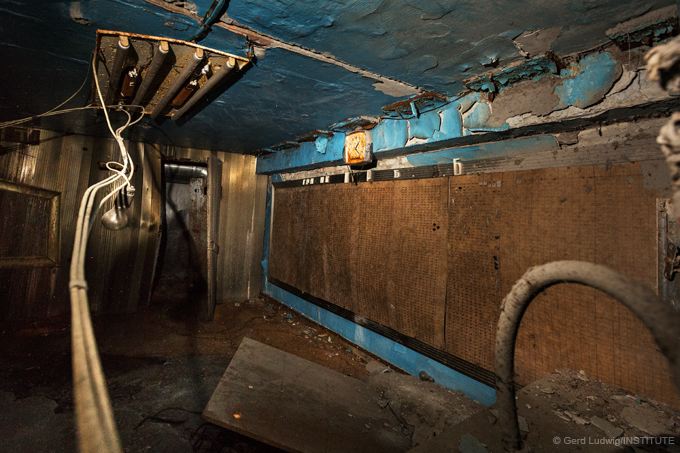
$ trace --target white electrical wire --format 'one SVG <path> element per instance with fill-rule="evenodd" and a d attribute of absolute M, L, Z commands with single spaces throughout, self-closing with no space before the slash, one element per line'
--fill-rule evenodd
<path fill-rule="evenodd" d="M 0 123 L 0 129 L 26 123 L 38 118 L 54 116 L 79 111 L 91 109 L 99 109 L 99 106 L 81 106 L 83 107 L 78 107 L 47 112 L 42 114 L 35 115 L 31 117 L 22 119 L 9 121 Z M 142 109 L 142 113 L 145 113 L 144 107 L 140 105 L 127 104 L 125 105 L 108 105 L 107 108 L 137 108 Z"/>
<path fill-rule="evenodd" d="M 117 169 L 111 168 L 111 165 L 121 165 L 120 162 L 112 161 L 105 163 L 106 168 L 120 175 L 125 181 L 125 182 L 112 191 L 101 200 L 97 209 L 95 212 L 95 217 L 98 212 L 106 203 L 106 202 L 117 194 L 119 190 L 123 190 L 126 186 L 131 185 L 130 179 L 134 171 L 134 163 L 130 158 L 129 162 L 130 166 L 130 175 L 125 175 L 124 169 Z M 144 114 L 142 113 L 139 118 L 134 121 L 130 122 L 131 118 L 128 112 L 125 112 L 129 118 L 124 128 L 120 128 L 116 131 L 122 134 L 122 130 L 139 122 L 143 118 Z"/>
<path fill-rule="evenodd" d="M 134 122 L 129 112 L 122 110 L 128 117 L 124 125 L 114 130 L 104 100 L 97 76 L 95 55 L 92 61 L 92 68 L 97 94 L 103 110 L 108 128 L 117 144 L 121 154 L 121 162 L 107 162 L 106 168 L 114 173 L 103 180 L 90 186 L 83 195 L 76 223 L 76 231 L 72 256 L 69 285 L 71 297 L 74 394 L 78 432 L 78 444 L 81 452 L 105 452 L 118 453 L 122 451 L 100 362 L 90 316 L 85 269 L 85 260 L 87 243 L 92 224 L 93 209 L 98 192 L 105 187 L 113 186 L 112 190 L 102 199 L 96 209 L 95 214 L 112 197 L 131 184 L 134 174 L 134 164 L 127 151 L 122 134 L 124 130 L 140 121 L 144 112 Z"/>
<path fill-rule="evenodd" d="M 28 117 L 20 119 L 8 121 L 9 122 L 0 123 L 0 128 L 6 127 L 14 124 L 5 124 L 8 123 L 19 123 L 29 121 L 37 117 L 47 116 L 63 106 L 69 102 L 76 97 L 85 86 L 89 78 L 90 65 L 88 66 L 88 70 L 86 75 L 83 81 L 77 90 L 70 96 L 65 100 L 56 106 L 49 110 L 41 114 L 35 115 Z"/>

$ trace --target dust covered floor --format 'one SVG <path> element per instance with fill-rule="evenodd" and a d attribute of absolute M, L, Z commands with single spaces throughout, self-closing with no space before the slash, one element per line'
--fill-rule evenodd
<path fill-rule="evenodd" d="M 205 422 L 200 415 L 244 336 L 364 381 L 373 391 L 373 402 L 393 415 L 388 428 L 403 436 L 415 452 L 473 452 L 500 451 L 498 423 L 494 412 L 457 393 L 395 371 L 344 340 L 270 299 L 218 305 L 214 323 L 200 323 L 183 304 L 157 305 L 136 314 L 98 317 L 94 323 L 114 412 L 126 452 L 208 452 L 239 453 L 276 451 L 271 447 Z M 532 451 L 679 451 L 680 415 L 669 408 L 604 385 L 579 373 L 565 372 L 549 376 L 524 388 L 519 394 L 519 407 L 524 435 Z M 70 334 L 65 320 L 13 329 L 6 327 L 0 332 L 0 437 L 3 452 L 76 451 L 71 386 Z M 626 439 L 632 436 L 671 436 L 673 445 L 640 445 L 564 444 L 573 439 Z M 561 444 L 552 443 L 555 436 L 559 436 Z"/>
<path fill-rule="evenodd" d="M 559 370 L 522 388 L 518 393 L 519 424 L 525 447 L 534 452 L 552 451 L 565 452 L 577 451 L 602 453 L 609 452 L 680 452 L 680 414 L 666 405 L 630 394 L 622 390 L 589 378 L 583 371 Z M 411 453 L 427 453 L 453 450 L 468 453 L 503 452 L 496 407 L 480 411 L 458 425 L 445 429 L 435 438 L 429 439 L 413 449 Z"/>
<path fill-rule="evenodd" d="M 339 337 L 270 300 L 254 300 L 249 302 L 218 304 L 214 323 L 200 323 L 181 305 L 155 306 L 137 314 L 99 317 L 95 319 L 95 329 L 116 419 L 125 450 L 130 452 L 153 451 L 249 452 L 274 451 L 271 447 L 203 422 L 200 414 L 244 335 L 358 379 L 367 379 L 366 363 L 372 358 Z M 5 326 L 0 335 L 0 402 L 4 405 L 0 417 L 0 443 L 4 452 L 75 451 L 75 441 L 71 384 L 70 335 L 66 322 L 62 320 L 13 330 Z"/>

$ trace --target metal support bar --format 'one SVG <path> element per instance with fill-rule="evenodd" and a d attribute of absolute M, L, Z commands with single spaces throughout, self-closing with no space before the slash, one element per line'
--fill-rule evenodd
<path fill-rule="evenodd" d="M 186 102 L 184 106 L 175 112 L 172 117 L 173 121 L 177 121 L 190 110 L 213 89 L 223 81 L 234 69 L 236 65 L 236 60 L 230 57 L 217 73 L 210 77 L 206 83 Z"/>
<path fill-rule="evenodd" d="M 185 164 L 165 163 L 163 166 L 164 174 L 168 182 L 172 182 L 189 183 L 190 179 L 195 178 L 207 178 L 208 174 L 208 170 L 207 167 L 203 166 Z"/>
<path fill-rule="evenodd" d="M 515 343 L 521 320 L 531 301 L 546 288 L 561 283 L 578 283 L 600 290 L 622 303 L 648 328 L 660 350 L 668 360 L 676 387 L 680 388 L 680 313 L 673 310 L 671 306 L 661 301 L 647 286 L 631 281 L 626 277 L 604 266 L 581 261 L 558 261 L 531 268 L 515 284 L 502 303 L 496 338 L 495 353 L 495 361 L 497 385 L 497 399 L 501 432 L 504 448 L 509 451 L 521 450 L 522 446 L 518 423 L 515 397 L 514 366 Z"/>
<path fill-rule="evenodd" d="M 132 102 L 132 105 L 143 105 L 148 91 L 155 81 L 170 52 L 170 48 L 167 41 L 161 41 L 145 74 L 142 82 Z"/>
<path fill-rule="evenodd" d="M 111 69 L 108 88 L 106 96 L 106 102 L 108 106 L 115 101 L 120 86 L 122 73 L 129 54 L 130 48 L 129 38 L 126 36 L 120 36 Z"/>
<path fill-rule="evenodd" d="M 192 58 L 177 77 L 175 81 L 168 90 L 163 98 L 159 102 L 151 113 L 151 118 L 155 120 L 163 112 L 167 106 L 180 90 L 187 82 L 204 58 L 204 53 L 201 48 L 197 48 Z"/>

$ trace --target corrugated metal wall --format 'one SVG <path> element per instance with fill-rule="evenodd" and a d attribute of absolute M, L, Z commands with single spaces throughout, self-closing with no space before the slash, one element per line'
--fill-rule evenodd
<path fill-rule="evenodd" d="M 98 165 L 117 156 L 118 150 L 113 140 L 40 130 L 40 145 L 26 145 L 0 140 L 0 180 L 59 193 L 59 259 L 56 265 L 35 267 L 0 267 L 0 319 L 14 319 L 33 320 L 68 314 L 68 270 L 73 241 L 75 217 L 83 193 L 88 185 L 103 178 L 106 173 Z M 128 148 L 136 162 L 138 170 L 134 180 L 137 190 L 130 227 L 118 232 L 109 231 L 96 222 L 89 242 L 87 272 L 93 310 L 100 312 L 130 312 L 149 301 L 158 251 L 161 216 L 161 165 L 162 153 L 173 159 L 206 160 L 211 151 L 167 147 L 138 143 L 129 143 Z M 255 175 L 255 157 L 214 152 L 224 163 L 222 178 L 222 192 L 218 268 L 218 300 L 243 299 L 259 293 L 261 285 L 260 259 L 261 255 L 267 177 Z M 16 216 L 16 222 L 25 225 L 27 220 Z M 3 216 L 12 216 L 12 212 L 2 212 Z"/>
<path fill-rule="evenodd" d="M 33 187 L 58 192 L 60 197 L 60 256 L 58 265 L 46 267 L 7 268 L 0 270 L 0 295 L 3 319 L 35 319 L 66 313 L 68 270 L 75 226 L 75 212 L 81 196 L 89 182 L 89 172 L 95 140 L 49 132 L 41 132 L 41 145 L 30 146 L 7 142 L 0 142 L 0 179 Z M 23 226 L 27 219 L 16 218 Z M 13 216 L 12 212 L 2 212 L 3 216 Z M 13 240 L 13 238 L 3 238 L 3 240 Z M 109 146 L 107 142 L 99 144 Z"/>

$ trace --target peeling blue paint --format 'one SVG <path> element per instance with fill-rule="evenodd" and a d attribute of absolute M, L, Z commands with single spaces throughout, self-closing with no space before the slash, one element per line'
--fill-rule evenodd
<path fill-rule="evenodd" d="M 456 103 L 460 112 L 464 113 L 470 109 L 474 104 L 476 102 L 480 101 L 481 97 L 480 92 L 470 92 L 455 100 Z"/>
<path fill-rule="evenodd" d="M 488 101 L 477 101 L 463 117 L 464 131 L 465 135 L 469 135 L 473 133 L 502 131 L 509 129 L 509 125 L 505 123 L 497 127 L 488 126 L 488 123 L 491 116 L 491 111 L 492 107 Z"/>
<path fill-rule="evenodd" d="M 451 103 L 440 111 L 441 122 L 440 129 L 434 132 L 433 136 L 431 137 L 431 141 L 439 141 L 463 136 L 463 125 L 458 103 Z"/>
<path fill-rule="evenodd" d="M 404 147 L 408 138 L 408 126 L 407 121 L 401 120 L 383 119 L 372 131 L 372 136 L 374 153 L 384 150 Z"/>
<path fill-rule="evenodd" d="M 231 0 L 229 17 L 254 29 L 336 57 L 347 62 L 422 87 L 455 96 L 461 94 L 464 79 L 489 72 L 482 64 L 497 63 L 504 67 L 493 78 L 480 81 L 480 88 L 488 91 L 554 70 L 549 59 L 523 59 L 511 39 L 524 31 L 558 26 L 563 28 L 553 45 L 553 51 L 563 55 L 601 44 L 609 27 L 653 9 L 673 4 L 673 0 L 608 0 L 598 3 L 570 0 L 543 3 L 539 14 L 529 15 L 512 0 L 501 0 L 493 7 L 500 12 L 489 16 L 488 2 L 461 4 L 436 0 L 410 0 L 350 2 L 319 2 L 312 0 Z M 243 80 L 181 128 L 170 122 L 158 128 L 144 125 L 130 132 L 134 139 L 240 152 L 252 152 L 352 116 L 379 112 L 381 107 L 395 99 L 375 89 L 373 81 L 338 67 L 279 49 L 268 49 Z M 0 7 L 0 34 L 5 60 L 12 61 L 13 71 L 0 74 L 0 119 L 10 119 L 46 111 L 71 94 L 83 80 L 97 27 L 183 39 L 193 36 L 199 27 L 194 19 L 167 11 L 142 0 L 91 0 L 85 1 L 13 0 Z M 41 125 L 77 133 L 106 134 L 106 127 L 94 116 L 86 112 L 59 119 L 45 120 Z M 582 87 L 597 74 L 583 76 L 570 72 L 567 77 L 584 79 L 563 85 L 560 92 L 565 104 L 582 106 L 598 96 L 596 92 Z M 246 39 L 215 26 L 202 44 L 241 55 L 247 50 Z M 414 135 L 431 141 L 457 135 L 456 127 L 442 126 L 437 130 L 423 123 L 413 124 Z M 403 126 L 387 127 L 381 145 L 387 150 L 405 142 Z M 201 17 L 212 0 L 194 0 Z M 487 129 L 476 124 L 470 127 L 461 126 L 460 134 Z M 78 17 L 69 17 L 73 4 L 81 6 Z M 73 104 L 86 103 L 87 89 Z M 53 84 L 55 73 L 61 83 Z"/>
<path fill-rule="evenodd" d="M 509 129 L 507 124 L 494 128 L 485 125 L 490 113 L 488 103 L 481 101 L 473 102 L 480 96 L 476 93 L 450 103 L 440 108 L 409 120 L 383 119 L 372 131 L 375 157 L 380 160 L 382 154 L 397 149 L 408 148 L 407 143 L 409 139 L 418 139 L 422 142 L 433 142 L 461 137 L 474 132 L 485 132 Z M 281 172 L 324 167 L 342 164 L 343 160 L 344 134 L 336 134 L 328 143 L 323 154 L 318 151 L 315 143 L 303 142 L 296 148 L 281 151 L 260 157 L 257 162 L 257 172 L 267 174 Z M 449 163 L 453 157 L 469 156 L 471 152 L 480 159 L 493 150 L 493 156 L 503 155 L 500 151 L 504 149 L 509 152 L 514 149 L 524 147 L 527 151 L 547 143 L 555 145 L 554 137 L 540 136 L 539 138 L 531 137 L 502 142 L 457 148 L 426 153 L 412 154 L 406 153 L 408 161 L 415 166 Z M 467 111 L 462 117 L 459 111 L 471 105 Z"/>
<path fill-rule="evenodd" d="M 429 139 L 440 129 L 441 123 L 439 113 L 437 110 L 429 112 L 423 114 L 417 118 L 413 118 L 408 120 L 409 139 L 413 138 L 424 139 Z"/>
<path fill-rule="evenodd" d="M 560 75 L 563 79 L 562 84 L 555 87 L 555 93 L 559 98 L 563 106 L 574 106 L 584 109 L 600 101 L 618 79 L 622 72 L 621 64 L 608 52 L 600 52 L 586 55 L 578 62 L 561 71 Z"/>
<path fill-rule="evenodd" d="M 345 133 L 336 133 L 328 140 L 323 153 L 318 151 L 316 142 L 304 142 L 298 147 L 291 150 L 281 151 L 257 158 L 256 172 L 269 174 L 286 171 L 291 168 L 313 168 L 341 164 L 343 160 Z"/>
<path fill-rule="evenodd" d="M 328 137 L 324 136 L 320 136 L 315 139 L 315 145 L 317 152 L 322 153 L 320 154 L 325 154 L 329 141 Z"/>
<path fill-rule="evenodd" d="M 378 156 L 381 152 L 404 147 L 412 139 L 428 142 L 438 141 L 462 136 L 464 124 L 460 113 L 461 105 L 457 99 L 448 103 L 439 108 L 423 113 L 419 117 L 406 120 L 384 119 L 374 128 L 372 133 L 375 152 Z"/>
<path fill-rule="evenodd" d="M 545 56 L 540 56 L 508 66 L 497 71 L 480 76 L 466 83 L 466 86 L 473 91 L 481 91 L 494 93 L 500 91 L 504 88 L 522 80 L 536 80 L 544 76 L 557 73 L 557 66 L 553 60 Z"/>
<path fill-rule="evenodd" d="M 466 114 L 464 114 L 463 118 L 464 127 L 471 130 L 483 128 L 486 124 L 491 114 L 491 108 L 487 102 L 480 101 L 475 103 Z"/>
<path fill-rule="evenodd" d="M 372 131 L 373 148 L 375 156 L 379 159 L 382 153 L 407 147 L 410 139 L 417 139 L 417 142 L 433 142 L 461 137 L 475 132 L 495 131 L 509 129 L 507 124 L 495 128 L 485 125 L 490 115 L 490 108 L 488 103 L 480 99 L 479 93 L 471 93 L 463 97 L 452 101 L 439 108 L 423 113 L 417 118 L 412 118 L 408 120 L 382 119 Z M 324 148 L 331 151 L 327 154 L 321 151 L 320 145 L 316 144 L 316 155 L 310 153 L 310 143 L 303 142 L 296 148 L 285 150 L 258 158 L 257 172 L 270 174 L 274 172 L 290 171 L 342 164 L 342 144 L 337 137 Z M 465 114 L 461 115 L 462 110 Z"/>
<path fill-rule="evenodd" d="M 463 79 L 489 71 L 483 64 L 497 60 L 502 67 L 513 61 L 524 61 L 513 41 L 521 32 L 561 26 L 562 30 L 551 48 L 560 56 L 594 47 L 607 41 L 605 31 L 621 22 L 658 8 L 673 4 L 675 0 L 604 0 L 596 1 L 574 0 L 558 0 L 525 4 L 512 0 L 461 2 L 434 0 L 413 0 L 329 2 L 314 0 L 230 0 L 229 17 L 261 32 L 329 54 L 369 70 L 454 96 L 461 92 Z"/>
<path fill-rule="evenodd" d="M 453 100 L 437 108 L 407 120 L 388 118 L 383 118 L 372 131 L 375 157 L 379 159 L 382 154 L 393 150 L 406 148 L 415 144 L 425 142 L 429 143 L 478 133 L 510 130 L 508 123 L 498 118 L 492 120 L 493 103 L 486 100 L 486 96 L 478 92 L 472 92 Z M 601 100 L 621 75 L 621 64 L 607 51 L 585 55 L 580 61 L 565 69 L 558 75 L 546 73 L 537 75 L 537 78 L 549 77 L 555 92 L 555 111 L 574 105 L 582 109 Z M 286 168 L 280 165 L 272 166 L 277 171 L 291 171 L 304 168 L 324 166 L 323 160 L 305 161 L 302 155 L 295 157 L 287 155 L 299 152 L 294 149 L 281 152 L 288 157 L 280 156 L 276 157 L 266 156 L 260 160 L 289 161 L 293 166 Z M 333 165 L 340 162 L 341 154 L 329 156 L 325 165 Z M 554 61 L 545 59 L 546 65 L 550 70 L 554 69 Z M 257 169 L 270 168 L 265 163 Z M 299 149 L 304 154 L 302 143 Z M 406 149 L 401 154 L 409 154 Z"/>

